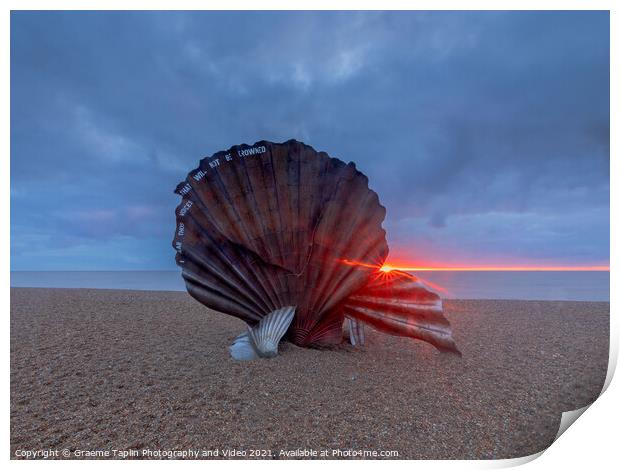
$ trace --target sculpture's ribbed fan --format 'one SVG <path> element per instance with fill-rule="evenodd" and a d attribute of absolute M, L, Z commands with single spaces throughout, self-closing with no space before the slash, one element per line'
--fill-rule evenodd
<path fill-rule="evenodd" d="M 177 229 L 174 243 L 189 293 L 208 307 L 239 317 L 252 326 L 267 314 L 284 306 L 296 306 L 296 313 L 288 334 L 289 339 L 299 345 L 333 344 L 341 342 L 343 317 L 341 309 L 333 309 L 346 297 L 367 283 L 371 273 L 341 261 L 345 258 L 381 266 L 387 255 L 385 233 L 381 226 L 385 213 L 375 193 L 368 188 L 368 180 L 352 163 L 346 164 L 297 141 L 275 144 L 263 141 L 250 146 L 240 145 L 202 160 L 199 165 L 175 191 L 184 197 L 176 211 Z"/>

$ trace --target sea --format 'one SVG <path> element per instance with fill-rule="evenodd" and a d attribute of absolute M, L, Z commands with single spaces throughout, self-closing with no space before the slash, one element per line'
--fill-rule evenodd
<path fill-rule="evenodd" d="M 556 271 L 550 272 L 542 271 L 426 271 L 413 274 L 427 282 L 429 287 L 436 290 L 443 298 L 466 299 L 562 300 L 587 301 L 609 301 L 610 283 L 610 273 L 606 271 Z M 11 271 L 10 287 L 81 288 L 142 290 L 153 291 L 185 291 L 184 282 L 179 271 Z"/>

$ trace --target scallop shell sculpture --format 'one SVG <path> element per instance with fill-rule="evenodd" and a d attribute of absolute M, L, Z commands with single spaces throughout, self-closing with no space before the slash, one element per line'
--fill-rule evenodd
<path fill-rule="evenodd" d="M 243 360 L 275 356 L 281 338 L 303 347 L 333 345 L 343 342 L 343 327 L 346 317 L 352 342 L 363 343 L 363 322 L 383 332 L 425 340 L 442 350 L 458 353 L 438 297 L 413 276 L 395 271 L 385 273 L 379 270 L 387 257 L 388 248 L 382 223 L 386 213 L 376 193 L 369 189 L 367 177 L 357 170 L 354 163 L 345 163 L 298 141 L 291 140 L 281 144 L 261 141 L 251 145 L 238 145 L 204 159 L 174 191 L 183 198 L 176 210 L 177 225 L 173 245 L 189 294 L 207 307 L 240 318 L 248 324 L 248 331 L 238 336 L 230 347 L 232 357 Z"/>

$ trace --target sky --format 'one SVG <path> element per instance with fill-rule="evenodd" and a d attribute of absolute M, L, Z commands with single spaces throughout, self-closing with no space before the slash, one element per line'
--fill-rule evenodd
<path fill-rule="evenodd" d="M 295 138 L 343 160 L 356 162 L 387 209 L 386 222 L 391 264 L 413 266 L 606 266 L 609 261 L 609 19 L 605 12 L 11 12 L 11 270 L 176 270 L 172 242 L 178 198 L 172 190 L 202 158 L 235 145 L 265 140 L 280 142 Z"/>

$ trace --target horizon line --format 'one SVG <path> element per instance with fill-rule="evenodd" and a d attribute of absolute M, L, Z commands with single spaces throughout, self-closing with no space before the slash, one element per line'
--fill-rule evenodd
<path fill-rule="evenodd" d="M 588 272 L 610 272 L 610 266 L 435 266 L 428 267 L 420 266 L 399 266 L 394 264 L 386 263 L 380 269 L 387 272 L 392 270 L 409 271 L 483 271 L 490 271 L 529 272 L 541 271 L 544 272 L 558 272 L 562 271 L 577 272 L 581 271 Z"/>
<path fill-rule="evenodd" d="M 386 263 L 379 269 L 385 272 L 393 270 L 408 271 L 442 271 L 447 272 L 452 271 L 456 272 L 461 271 L 491 271 L 532 272 L 538 271 L 549 272 L 570 271 L 577 272 L 581 271 L 588 272 L 610 272 L 610 266 L 401 266 L 389 263 Z M 176 272 L 179 270 L 171 269 L 50 269 L 46 270 L 20 269 L 10 270 L 11 273 L 18 272 L 163 272 Z M 379 266 L 373 266 L 367 265 L 376 269 Z"/>

